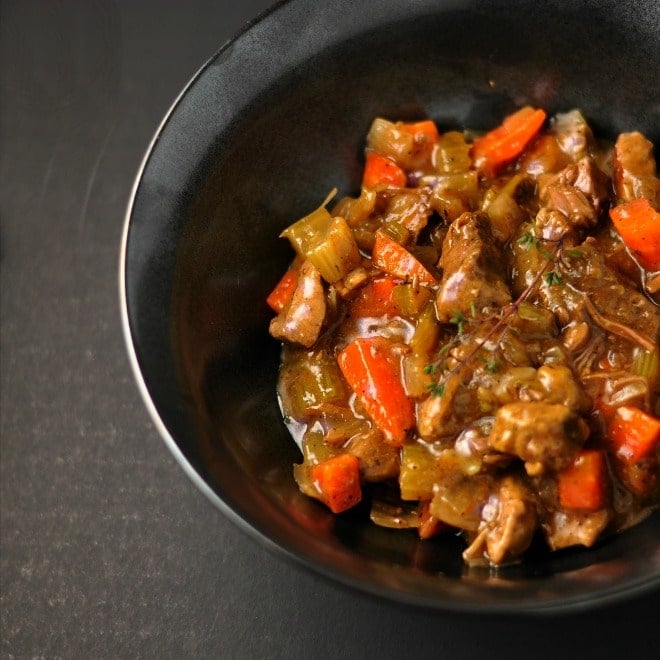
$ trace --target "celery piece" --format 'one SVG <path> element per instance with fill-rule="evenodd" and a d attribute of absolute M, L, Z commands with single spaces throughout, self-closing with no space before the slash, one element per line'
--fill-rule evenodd
<path fill-rule="evenodd" d="M 431 175 L 425 176 L 420 179 L 420 185 L 431 185 L 434 190 L 443 195 L 453 196 L 471 204 L 476 204 L 479 196 L 478 173 L 474 171 L 451 173 L 440 175 Z"/>
<path fill-rule="evenodd" d="M 366 139 L 367 147 L 385 156 L 392 158 L 398 163 L 404 163 L 409 155 L 413 150 L 413 135 L 400 129 L 393 123 L 382 118 L 375 118 L 372 123 Z"/>
<path fill-rule="evenodd" d="M 392 294 L 395 303 L 404 317 L 411 318 L 416 317 L 422 310 L 432 297 L 432 293 L 428 288 L 421 286 L 414 286 L 411 284 L 402 284 L 394 287 Z"/>
<path fill-rule="evenodd" d="M 340 217 L 332 217 L 325 207 L 336 192 L 335 188 L 319 208 L 291 225 L 282 232 L 280 236 L 288 239 L 298 254 L 310 260 L 320 273 L 324 280 L 329 283 L 336 282 L 346 275 L 361 262 L 357 243 L 350 228 L 345 220 Z"/>
<path fill-rule="evenodd" d="M 414 332 L 409 345 L 413 352 L 422 355 L 428 355 L 434 350 L 438 341 L 440 333 L 440 326 L 437 320 L 434 302 L 430 301 L 421 313 L 417 320 Z"/>
<path fill-rule="evenodd" d="M 472 162 L 470 156 L 470 146 L 465 140 L 463 133 L 456 131 L 450 131 L 440 136 L 436 149 L 434 153 L 433 164 L 437 172 L 442 173 L 452 173 L 465 172 L 470 169 Z"/>
<path fill-rule="evenodd" d="M 482 204 L 482 210 L 488 213 L 491 223 L 491 228 L 495 237 L 499 241 L 503 243 L 508 242 L 513 236 L 524 216 L 523 211 L 516 201 L 515 194 L 518 187 L 525 179 L 525 175 L 517 174 L 510 179 L 500 190 L 493 194 L 487 195 Z"/>
<path fill-rule="evenodd" d="M 431 208 L 444 218 L 446 222 L 452 222 L 464 212 L 471 210 L 469 206 L 463 200 L 456 196 L 442 192 L 434 189 L 430 197 Z"/>
<path fill-rule="evenodd" d="M 511 317 L 510 326 L 530 338 L 534 337 L 543 338 L 550 336 L 556 336 L 557 330 L 554 315 L 551 311 L 545 308 L 537 306 L 530 302 L 526 301 L 521 301 L 518 307 L 517 313 Z"/>
<path fill-rule="evenodd" d="M 433 384 L 433 377 L 428 368 L 430 360 L 429 356 L 425 354 L 423 355 L 413 353 L 403 356 L 402 365 L 402 372 L 405 389 L 408 396 L 418 398 L 420 398 L 429 393 L 429 389 Z"/>
<path fill-rule="evenodd" d="M 360 196 L 356 198 L 346 197 L 339 201 L 332 211 L 332 215 L 344 217 L 351 228 L 354 228 L 367 220 L 372 213 L 375 206 L 377 195 L 376 191 L 372 189 L 362 188 Z"/>
<path fill-rule="evenodd" d="M 332 283 L 340 279 L 347 274 L 360 263 L 360 257 L 357 245 L 350 228 L 345 220 L 340 217 L 332 217 L 325 207 L 336 194 L 337 190 L 333 189 L 320 206 L 312 212 L 286 228 L 280 235 L 288 239 L 297 253 L 311 261 L 327 282 Z"/>
<path fill-rule="evenodd" d="M 632 369 L 634 374 L 648 379 L 649 383 L 653 386 L 657 381 L 660 369 L 659 351 L 657 350 L 651 352 L 641 348 L 637 348 L 634 355 Z"/>
<path fill-rule="evenodd" d="M 325 442 L 323 431 L 314 427 L 308 430 L 303 439 L 303 451 L 304 463 L 308 465 L 316 465 L 332 458 L 342 451 L 340 449 Z"/>
<path fill-rule="evenodd" d="M 342 401 L 346 395 L 346 388 L 338 366 L 335 361 L 317 353 L 307 353 L 286 366 L 280 374 L 279 389 L 283 410 L 285 414 L 299 421 L 309 416 L 309 408 L 321 404 Z"/>
<path fill-rule="evenodd" d="M 312 212 L 286 228 L 279 236 L 288 239 L 297 253 L 306 256 L 309 249 L 318 239 L 319 234 L 326 231 L 332 221 L 332 217 L 324 206 L 321 206 Z"/>
<path fill-rule="evenodd" d="M 404 445 L 401 452 L 401 463 L 399 481 L 401 496 L 403 500 L 428 500 L 433 496 L 434 484 L 441 478 L 436 457 L 426 446 L 420 443 Z"/>
<path fill-rule="evenodd" d="M 306 256 L 315 266 L 325 281 L 333 283 L 341 279 L 360 264 L 360 256 L 357 244 L 351 230 L 345 220 L 339 216 L 331 219 L 330 223 L 319 235 L 316 241 L 310 241 L 307 249 Z"/>
<path fill-rule="evenodd" d="M 404 225 L 398 222 L 391 222 L 393 221 L 384 223 L 382 229 L 388 236 L 401 245 L 405 245 L 408 241 L 410 237 L 410 233 Z"/>

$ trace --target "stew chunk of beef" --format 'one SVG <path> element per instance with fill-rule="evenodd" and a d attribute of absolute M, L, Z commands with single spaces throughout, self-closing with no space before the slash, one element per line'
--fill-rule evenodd
<path fill-rule="evenodd" d="M 318 338 L 326 313 L 325 293 L 319 272 L 310 261 L 306 260 L 301 267 L 296 288 L 290 302 L 278 316 L 272 319 L 270 326 L 270 332 L 272 336 L 278 339 L 310 347 L 315 343 Z"/>
<path fill-rule="evenodd" d="M 614 187 L 620 201 L 625 202 L 642 197 L 647 198 L 653 207 L 658 208 L 660 189 L 660 182 L 656 176 L 656 164 L 653 154 L 653 144 L 642 134 L 638 132 L 622 133 L 616 141 L 613 158 Z"/>
<path fill-rule="evenodd" d="M 482 511 L 482 523 L 477 537 L 464 553 L 464 559 L 468 561 L 480 557 L 485 546 L 490 561 L 496 564 L 500 564 L 517 559 L 527 550 L 533 538 L 538 522 L 538 516 L 536 498 L 530 489 L 518 475 L 509 475 L 502 478 L 494 492 L 492 493 Z"/>
<path fill-rule="evenodd" d="M 511 302 L 511 295 L 508 287 L 503 279 L 506 271 L 503 260 L 496 246 L 490 227 L 488 216 L 483 213 L 466 212 L 457 218 L 452 224 L 443 242 L 442 255 L 439 265 L 443 270 L 443 275 L 436 299 L 437 318 L 442 322 L 448 322 L 458 312 L 468 317 L 474 308 L 479 312 L 487 308 L 499 308 Z"/>
<path fill-rule="evenodd" d="M 586 438 L 586 426 L 578 415 L 565 405 L 537 401 L 533 402 L 515 402 L 503 406 L 497 411 L 489 440 L 491 446 L 498 451 L 517 456 L 524 461 L 527 474 L 538 475 L 548 470 L 557 471 L 567 466 L 573 459 Z"/>

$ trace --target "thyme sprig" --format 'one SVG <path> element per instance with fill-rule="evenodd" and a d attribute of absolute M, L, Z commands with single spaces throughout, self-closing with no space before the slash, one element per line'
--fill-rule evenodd
<path fill-rule="evenodd" d="M 464 368 L 469 366 L 475 359 L 484 363 L 487 371 L 494 374 L 500 367 L 496 357 L 484 358 L 482 353 L 489 342 L 494 341 L 498 345 L 510 327 L 511 318 L 518 312 L 520 305 L 528 299 L 543 281 L 548 286 L 561 286 L 563 281 L 558 268 L 566 255 L 575 258 L 582 256 L 582 252 L 573 248 L 565 249 L 562 239 L 554 240 L 540 238 L 527 230 L 516 242 L 527 249 L 535 248 L 545 257 L 545 261 L 528 285 L 515 301 L 502 308 L 490 330 L 477 342 L 475 347 L 463 358 L 456 358 L 456 365 L 451 369 L 441 374 L 438 380 L 427 387 L 433 396 L 443 396 L 449 379 L 459 374 Z M 444 356 L 459 343 L 455 340 L 445 344 L 438 355 L 441 359 L 431 364 L 425 372 L 430 375 L 436 375 L 446 363 Z M 463 335 L 469 320 L 458 310 L 454 310 L 449 322 L 457 327 L 457 335 Z M 474 301 L 469 307 L 476 312 Z"/>

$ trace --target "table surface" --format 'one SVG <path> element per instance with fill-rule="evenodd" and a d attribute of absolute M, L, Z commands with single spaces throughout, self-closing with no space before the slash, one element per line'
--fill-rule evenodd
<path fill-rule="evenodd" d="M 139 397 L 127 359 L 120 326 L 117 279 L 119 247 L 126 204 L 139 163 L 155 129 L 173 99 L 198 67 L 228 38 L 269 3 L 260 0 L 154 1 L 140 0 L 3 1 L 0 6 L 1 134 L 0 146 L 1 416 L 1 657 L 243 657 L 247 658 L 422 657 L 543 657 L 619 657 L 633 647 L 637 658 L 651 657 L 658 646 L 659 593 L 593 612 L 554 619 L 460 616 L 408 608 L 355 593 L 290 564 L 257 544 L 213 507 L 184 474 L 159 437 Z"/>

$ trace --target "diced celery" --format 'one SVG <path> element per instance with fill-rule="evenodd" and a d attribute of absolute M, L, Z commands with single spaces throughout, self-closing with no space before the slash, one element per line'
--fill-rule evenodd
<path fill-rule="evenodd" d="M 414 286 L 411 284 L 402 284 L 394 287 L 392 294 L 395 303 L 404 317 L 411 318 L 416 317 L 430 300 L 432 296 L 432 292 L 428 288 L 421 286 Z"/>
<path fill-rule="evenodd" d="M 311 213 L 291 225 L 282 232 L 281 236 L 288 238 L 297 253 L 309 259 L 327 282 L 332 283 L 342 278 L 360 263 L 360 257 L 358 247 L 352 232 L 346 221 L 340 217 L 332 217 L 325 207 L 337 191 L 333 190 L 321 206 Z"/>
<path fill-rule="evenodd" d="M 332 219 L 330 213 L 327 211 L 326 206 L 336 194 L 336 189 L 333 189 L 320 206 L 309 214 L 305 216 L 288 227 L 280 234 L 280 237 L 288 238 L 296 252 L 305 256 L 309 248 L 309 243 L 315 243 L 318 239 L 318 235 L 326 230 Z"/>
<path fill-rule="evenodd" d="M 420 185 L 430 185 L 435 190 L 442 195 L 455 196 L 462 200 L 471 204 L 476 204 L 479 196 L 478 173 L 474 170 L 471 171 L 425 176 L 420 179 Z"/>
<path fill-rule="evenodd" d="M 637 347 L 633 360 L 633 373 L 648 379 L 650 384 L 654 385 L 658 378 L 660 368 L 659 349 L 652 352 Z"/>
<path fill-rule="evenodd" d="M 456 131 L 450 131 L 440 136 L 434 155 L 434 166 L 437 172 L 442 173 L 450 173 L 465 172 L 470 169 L 472 163 L 470 155 L 470 146 L 466 141 L 463 133 Z"/>
<path fill-rule="evenodd" d="M 332 211 L 332 215 L 343 217 L 352 228 L 363 222 L 370 216 L 374 209 L 377 195 L 376 191 L 372 189 L 363 188 L 359 197 L 355 198 L 349 197 L 342 198 L 335 206 Z"/>
<path fill-rule="evenodd" d="M 402 371 L 404 384 L 406 392 L 409 396 L 417 398 L 422 397 L 429 392 L 429 388 L 433 382 L 433 378 L 428 369 L 428 365 L 430 360 L 427 354 L 423 355 L 412 353 L 405 356 L 402 361 Z"/>
<path fill-rule="evenodd" d="M 346 392 L 344 381 L 336 362 L 321 354 L 313 353 L 302 355 L 283 370 L 280 375 L 279 390 L 284 413 L 297 421 L 307 417 L 309 408 L 320 404 L 340 401 L 345 398 Z"/>
<path fill-rule="evenodd" d="M 401 456 L 401 464 L 399 482 L 402 500 L 429 500 L 433 495 L 434 485 L 440 477 L 437 459 L 428 447 L 420 443 L 403 445 Z"/>
<path fill-rule="evenodd" d="M 352 232 L 343 218 L 335 217 L 318 237 L 317 241 L 310 243 L 306 255 L 327 282 L 332 283 L 341 279 L 360 264 L 360 257 L 358 247 Z"/>
<path fill-rule="evenodd" d="M 407 157 L 413 150 L 413 136 L 411 133 L 401 130 L 393 123 L 382 118 L 375 118 L 367 135 L 367 147 L 383 155 L 391 158 L 400 163 L 405 162 Z"/>
<path fill-rule="evenodd" d="M 549 310 L 545 308 L 537 306 L 530 302 L 526 301 L 522 301 L 518 306 L 517 313 L 511 317 L 510 326 L 529 337 L 542 337 L 555 336 L 557 333 L 555 319 L 553 313 Z"/>
<path fill-rule="evenodd" d="M 422 355 L 428 355 L 435 349 L 440 333 L 440 326 L 437 320 L 435 310 L 435 306 L 431 300 L 421 313 L 417 321 L 414 333 L 410 341 L 410 346 L 413 352 Z"/>
<path fill-rule="evenodd" d="M 303 451 L 304 463 L 308 465 L 315 465 L 325 461 L 337 455 L 341 450 L 325 442 L 323 431 L 315 428 L 306 433 L 303 439 Z"/>
<path fill-rule="evenodd" d="M 518 174 L 512 177 L 498 192 L 485 196 L 481 208 L 488 213 L 491 222 L 491 226 L 494 236 L 502 243 L 509 241 L 514 234 L 524 216 L 523 211 L 516 201 L 515 194 L 518 187 L 525 179 L 524 174 Z"/>
<path fill-rule="evenodd" d="M 463 200 L 456 196 L 445 193 L 440 191 L 434 190 L 430 197 L 430 203 L 432 208 L 448 222 L 452 222 L 463 213 L 471 209 Z"/>
<path fill-rule="evenodd" d="M 410 237 L 410 233 L 407 228 L 398 222 L 388 222 L 383 224 L 382 230 L 391 238 L 401 245 L 405 245 Z"/>

